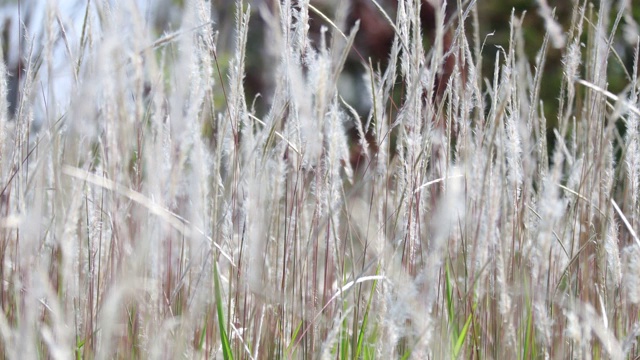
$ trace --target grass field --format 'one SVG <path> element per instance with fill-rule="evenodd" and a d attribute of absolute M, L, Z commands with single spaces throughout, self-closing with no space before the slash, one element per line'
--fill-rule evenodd
<path fill-rule="evenodd" d="M 560 25 L 542 0 L 539 13 L 512 13 L 510 41 L 499 47 L 482 47 L 488 34 L 479 33 L 479 10 L 475 1 L 461 1 L 452 26 L 453 48 L 444 48 L 445 11 L 439 12 L 431 47 L 423 45 L 416 1 L 402 1 L 393 22 L 397 35 L 385 70 L 365 60 L 360 64 L 366 90 L 358 95 L 370 110 L 361 114 L 345 92 L 343 65 L 350 54 L 355 32 L 344 27 L 344 9 L 326 15 L 326 36 L 333 40 L 312 45 L 306 24 L 315 7 L 307 1 L 285 0 L 272 16 L 263 11 L 271 87 L 257 99 L 247 97 L 244 85 L 249 23 L 261 16 L 258 9 L 238 5 L 234 24 L 221 29 L 212 18 L 211 1 L 186 1 L 178 28 L 159 35 L 132 3 L 81 2 L 79 27 L 64 32 L 65 13 L 53 5 L 45 7 L 40 42 L 23 33 L 21 91 L 14 115 L 10 110 L 5 62 L 0 67 L 0 144 L 0 351 L 7 359 L 182 359 L 452 359 L 635 359 L 640 353 L 640 166 L 638 32 L 628 3 L 574 1 L 572 16 Z M 541 97 L 548 51 L 562 51 L 563 72 L 556 113 L 548 120 Z M 548 30 L 535 59 L 525 56 L 522 16 L 544 18 Z M 433 94 L 437 75 L 449 55 L 458 60 L 443 94 Z M 619 72 L 627 85 L 621 94 L 607 91 L 611 71 Z M 487 53 L 495 60 L 493 73 L 481 73 Z M 350 160 L 356 148 L 365 152 L 357 168 Z M 258 101 L 266 110 L 253 110 Z"/>

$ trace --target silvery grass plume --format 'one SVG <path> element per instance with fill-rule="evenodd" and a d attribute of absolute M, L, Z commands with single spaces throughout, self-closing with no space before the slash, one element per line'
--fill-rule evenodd
<path fill-rule="evenodd" d="M 619 96 L 607 88 L 620 53 L 618 28 L 628 43 L 639 43 L 628 3 L 573 4 L 568 26 L 544 0 L 537 3 L 546 31 L 535 58 L 527 58 L 527 20 L 539 15 L 511 12 L 511 37 L 497 48 L 486 46 L 478 24 L 483 9 L 474 1 L 459 4 L 451 21 L 446 15 L 453 4 L 433 2 L 436 23 L 432 46 L 426 47 L 419 14 L 423 1 L 399 1 L 395 16 L 385 13 L 388 3 L 370 3 L 396 32 L 386 67 L 361 58 L 363 94 L 347 94 L 354 75 L 345 66 L 361 23 L 347 29 L 347 5 L 312 1 L 234 2 L 234 17 L 212 1 L 190 0 L 163 12 L 169 2 L 63 1 L 9 3 L 0 9 L 0 25 L 12 16 L 24 16 L 9 31 L 0 69 L 0 350 L 8 358 L 316 358 L 408 358 L 631 357 L 637 350 L 639 289 L 638 190 L 638 112 L 637 49 L 633 74 L 623 71 L 628 86 Z M 266 109 L 257 111 L 246 87 L 254 26 L 260 26 L 270 64 L 263 71 L 268 84 L 260 98 Z M 541 99 L 555 47 L 561 50 L 563 71 L 557 113 L 552 115 Z M 435 86 L 451 56 L 456 60 L 444 89 Z M 497 53 L 487 79 L 483 78 L 483 55 Z M 363 152 L 364 165 L 352 167 L 353 148 Z M 366 96 L 370 110 L 349 102 Z M 322 22 L 316 34 L 308 22 Z M 445 36 L 452 36 L 451 48 L 445 48 Z"/>

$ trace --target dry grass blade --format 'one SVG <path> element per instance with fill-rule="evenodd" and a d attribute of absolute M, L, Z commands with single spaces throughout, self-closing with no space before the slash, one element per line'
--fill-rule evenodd
<path fill-rule="evenodd" d="M 92 184 L 116 193 L 129 199 L 148 209 L 151 213 L 157 216 L 187 238 L 193 236 L 194 232 L 204 236 L 203 231 L 192 226 L 187 220 L 176 214 L 156 204 L 142 194 L 131 189 L 116 183 L 109 179 L 102 177 L 81 169 L 67 165 L 63 165 L 62 172 L 66 175 Z M 208 238 L 212 245 L 217 248 L 224 257 L 232 264 L 234 264 L 232 257 L 225 252 L 221 247 L 210 238 Z"/>
<path fill-rule="evenodd" d="M 640 240 L 637 235 L 635 231 L 629 222 L 624 214 L 619 207 L 614 199 L 611 199 L 611 202 L 614 208 L 622 220 L 625 226 L 631 235 L 634 240 L 636 244 L 640 249 Z"/>
<path fill-rule="evenodd" d="M 623 105 L 636 115 L 640 117 L 640 110 L 634 105 L 625 100 L 621 99 L 616 95 L 612 93 L 593 84 L 581 79 L 576 79 L 575 81 L 580 84 L 584 86 L 600 93 L 613 100 L 614 101 Z"/>

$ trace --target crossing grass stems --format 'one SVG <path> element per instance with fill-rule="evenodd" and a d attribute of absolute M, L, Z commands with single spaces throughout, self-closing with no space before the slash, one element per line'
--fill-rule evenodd
<path fill-rule="evenodd" d="M 306 20 L 315 7 L 307 1 L 283 0 L 272 13 L 237 2 L 233 41 L 222 48 L 212 20 L 211 1 L 187 1 L 176 32 L 157 36 L 134 5 L 88 1 L 78 42 L 63 30 L 65 16 L 52 1 L 46 8 L 42 53 L 25 46 L 21 91 L 15 114 L 8 112 L 6 67 L 0 62 L 0 309 L 0 349 L 6 358 L 220 358 L 263 359 L 286 358 L 634 358 L 638 352 L 640 285 L 640 249 L 637 242 L 640 163 L 638 140 L 638 34 L 626 4 L 574 2 L 571 18 L 560 24 L 544 1 L 539 1 L 540 14 L 512 12 L 510 41 L 499 48 L 482 47 L 487 34 L 479 33 L 479 9 L 476 1 L 458 1 L 454 23 L 447 24 L 444 7 L 435 6 L 433 47 L 423 47 L 418 1 L 400 1 L 393 23 L 394 35 L 386 68 L 362 61 L 370 110 L 362 117 L 345 98 L 338 86 L 355 33 L 345 26 L 345 16 L 327 14 L 326 31 L 333 39 L 311 46 Z M 274 85 L 265 114 L 255 113 L 244 89 L 248 23 L 261 15 L 268 27 Z M 545 84 L 545 58 L 555 47 L 564 53 L 564 77 L 558 92 L 557 127 L 550 128 L 538 93 Z M 607 92 L 608 71 L 618 66 L 621 28 L 632 42 L 634 69 L 626 69 L 628 86 L 621 95 Z M 75 70 L 67 102 L 54 92 L 54 70 L 48 52 L 62 45 Z M 524 17 L 544 16 L 548 30 L 536 58 L 525 58 Z M 348 150 L 367 133 L 373 134 L 376 152 L 361 141 L 367 171 L 351 171 Z M 435 82 L 453 52 L 456 60 L 441 96 L 433 96 Z M 494 73 L 482 74 L 483 55 L 495 51 Z M 443 47 L 447 26 L 453 26 L 452 48 Z M 345 133 L 354 125 L 360 137 L 351 140 Z M 34 116 L 41 116 L 42 126 L 34 131 Z M 556 145 L 551 149 L 546 134 L 553 133 Z M 46 111 L 36 111 L 43 97 Z"/>

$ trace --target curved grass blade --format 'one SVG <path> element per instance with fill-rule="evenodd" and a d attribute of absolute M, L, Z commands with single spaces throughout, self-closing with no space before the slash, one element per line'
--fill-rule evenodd
<path fill-rule="evenodd" d="M 471 321 L 473 317 L 473 312 L 471 312 L 468 317 L 456 341 L 454 349 L 454 356 L 456 359 L 459 355 L 467 335 Z M 474 311 L 476 306 L 474 304 Z"/>

